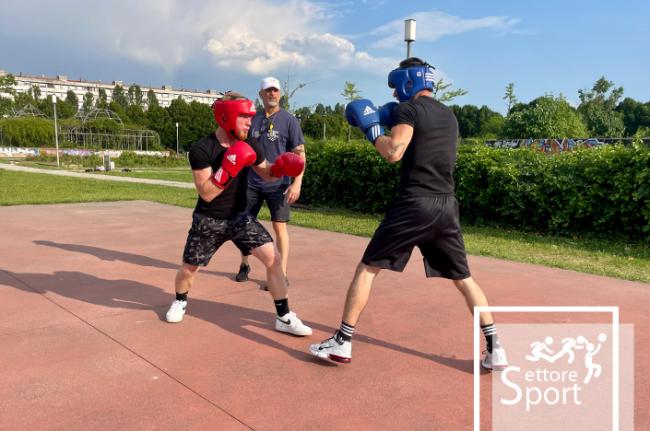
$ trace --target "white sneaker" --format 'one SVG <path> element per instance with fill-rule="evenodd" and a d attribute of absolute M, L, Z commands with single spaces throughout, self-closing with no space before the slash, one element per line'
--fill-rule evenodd
<path fill-rule="evenodd" d="M 294 312 L 290 312 L 282 316 L 276 316 L 275 325 L 275 329 L 280 332 L 283 332 L 298 336 L 306 336 L 312 334 L 312 329 L 302 323 L 302 321 L 298 318 Z"/>
<path fill-rule="evenodd" d="M 485 368 L 489 370 L 501 370 L 505 369 L 508 365 L 508 363 L 505 350 L 500 346 L 498 347 L 494 347 L 491 353 L 486 350 L 484 353 L 484 356 L 480 364 Z"/>
<path fill-rule="evenodd" d="M 336 362 L 347 363 L 351 362 L 351 355 L 352 345 L 350 341 L 346 341 L 342 339 L 337 339 L 336 335 L 330 338 L 325 340 L 318 344 L 314 344 L 310 346 L 310 353 L 313 355 L 323 359 L 329 359 Z"/>
<path fill-rule="evenodd" d="M 167 322 L 172 323 L 177 323 L 182 321 L 185 313 L 187 305 L 187 301 L 175 300 L 171 305 L 169 309 L 166 314 L 166 318 Z"/>

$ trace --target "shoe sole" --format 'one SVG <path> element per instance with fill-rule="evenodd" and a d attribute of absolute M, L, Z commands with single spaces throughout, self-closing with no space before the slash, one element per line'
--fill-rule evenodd
<path fill-rule="evenodd" d="M 329 354 L 329 359 L 335 362 L 342 363 L 349 363 L 351 362 L 351 358 L 347 358 L 335 355 Z"/>
<path fill-rule="evenodd" d="M 483 368 L 489 371 L 501 371 L 505 370 L 508 366 L 509 365 L 502 365 L 492 366 L 488 367 L 481 363 L 482 368 Z"/>
<path fill-rule="evenodd" d="M 342 363 L 349 363 L 351 362 L 351 358 L 343 357 L 336 355 L 331 354 L 325 355 L 322 354 L 311 349 L 310 348 L 310 353 L 314 356 L 320 359 L 326 360 L 328 359 L 335 362 Z"/>
<path fill-rule="evenodd" d="M 306 333 L 297 333 L 285 330 L 280 329 L 276 327 L 275 329 L 278 333 L 279 332 L 295 336 L 299 337 L 303 337 L 307 336 L 312 335 L 312 331 L 310 331 Z"/>

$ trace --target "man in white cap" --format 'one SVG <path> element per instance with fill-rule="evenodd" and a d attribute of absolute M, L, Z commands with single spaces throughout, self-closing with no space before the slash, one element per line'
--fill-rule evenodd
<path fill-rule="evenodd" d="M 299 122 L 296 117 L 280 107 L 281 91 L 280 83 L 276 77 L 267 77 L 261 80 L 259 95 L 263 103 L 264 110 L 256 113 L 251 122 L 250 135 L 253 139 L 257 139 L 264 152 L 266 160 L 273 161 L 279 155 L 285 152 L 293 152 L 306 161 L 304 138 Z M 249 212 L 256 218 L 262 205 L 265 200 L 270 210 L 272 224 L 275 234 L 277 246 L 281 255 L 282 267 L 286 278 L 289 252 L 289 240 L 287 225 L 290 219 L 290 205 L 297 201 L 300 196 L 303 174 L 293 178 L 293 183 L 288 176 L 273 182 L 265 181 L 251 169 L 248 176 L 247 202 Z M 247 256 L 242 256 L 240 268 L 235 280 L 240 282 L 247 281 L 250 268 Z"/>

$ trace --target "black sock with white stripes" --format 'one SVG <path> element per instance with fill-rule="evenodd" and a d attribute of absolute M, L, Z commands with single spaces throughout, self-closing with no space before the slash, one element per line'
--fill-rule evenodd
<path fill-rule="evenodd" d="M 491 353 L 494 347 L 498 347 L 499 344 L 496 329 L 496 327 L 494 323 L 487 325 L 482 325 L 481 328 L 484 335 L 486 339 L 487 346 L 487 350 Z"/>
<path fill-rule="evenodd" d="M 336 334 L 336 339 L 341 339 L 345 341 L 351 341 L 352 336 L 354 332 L 355 327 L 346 323 L 342 321 L 339 329 Z"/>

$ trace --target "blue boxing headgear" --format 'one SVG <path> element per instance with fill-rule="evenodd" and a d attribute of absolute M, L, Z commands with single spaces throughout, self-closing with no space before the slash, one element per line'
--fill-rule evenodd
<path fill-rule="evenodd" d="M 434 74 L 435 68 L 427 63 L 417 58 L 410 58 L 400 63 L 400 67 L 390 72 L 388 76 L 388 86 L 396 91 L 399 101 L 402 102 L 409 100 L 420 91 L 427 89 L 433 92 L 433 86 L 435 81 Z"/>

